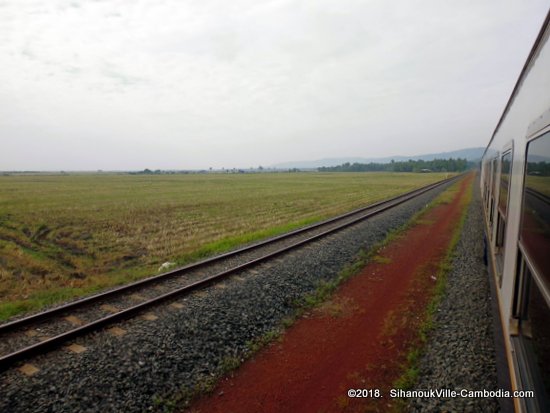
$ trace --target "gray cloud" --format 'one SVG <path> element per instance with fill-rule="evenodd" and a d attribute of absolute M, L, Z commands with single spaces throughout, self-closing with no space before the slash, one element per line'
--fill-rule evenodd
<path fill-rule="evenodd" d="M 5 80 L 0 88 L 0 133 L 3 149 L 0 153 L 0 169 L 95 169 L 236 167 L 275 163 L 287 160 L 342 156 L 379 156 L 448 150 L 487 143 L 549 6 L 547 1 L 494 0 L 450 3 L 432 0 L 388 2 L 380 0 L 339 2 L 329 1 L 151 1 L 40 2 L 11 0 L 0 6 L 0 76 Z"/>

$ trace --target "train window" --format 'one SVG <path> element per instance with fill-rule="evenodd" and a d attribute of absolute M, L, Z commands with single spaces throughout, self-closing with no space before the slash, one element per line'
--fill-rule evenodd
<path fill-rule="evenodd" d="M 533 263 L 536 272 L 545 286 L 546 290 L 550 291 L 550 169 L 550 132 L 533 141 L 528 145 L 527 154 L 527 160 L 523 198 L 523 205 L 520 235 L 520 241 L 529 261 Z"/>
<path fill-rule="evenodd" d="M 510 176 L 511 169 L 512 153 L 508 152 L 502 156 L 501 163 L 501 176 L 500 181 L 499 204 L 499 209 L 505 218 L 507 214 L 508 197 Z"/>
<path fill-rule="evenodd" d="M 548 396 L 550 392 L 550 315 L 550 152 L 550 131 L 540 137 L 530 142 L 527 148 L 527 152 L 519 246 L 519 255 L 513 305 L 513 316 L 518 322 L 518 334 L 520 376 L 528 378 L 527 383 L 535 392 L 540 411 L 544 411 L 548 406 Z"/>
<path fill-rule="evenodd" d="M 509 193 L 510 177 L 512 157 L 512 152 L 510 151 L 501 156 L 501 170 L 499 188 L 497 222 L 497 231 L 495 245 L 499 250 L 497 252 L 503 253 L 507 217 L 507 212 Z"/>
<path fill-rule="evenodd" d="M 486 212 L 488 212 L 489 208 L 489 204 L 490 182 L 490 176 L 491 178 L 490 169 L 490 161 L 485 161 L 483 167 L 484 175 L 483 173 L 484 181 L 484 192 L 483 192 L 485 207 Z"/>
<path fill-rule="evenodd" d="M 531 337 L 530 337 L 534 355 L 534 360 L 536 367 L 540 375 L 541 387 L 544 387 L 545 393 L 550 395 L 550 369 L 547 367 L 550 366 L 550 313 L 548 303 L 537 283 L 531 282 L 527 311 L 527 315 L 530 329 Z"/>
<path fill-rule="evenodd" d="M 548 366 L 550 362 L 550 299 L 544 287 L 540 284 L 528 265 L 522 257 L 522 265 L 518 269 L 520 284 L 516 283 L 519 300 L 514 299 L 514 316 L 518 322 L 519 330 L 519 335 L 512 340 L 515 344 L 518 358 L 518 373 L 524 389 L 534 390 L 536 399 L 529 400 L 530 410 L 537 411 L 550 411 L 550 405 L 548 399 L 550 392 L 550 370 Z"/>
<path fill-rule="evenodd" d="M 497 157 L 491 161 L 491 181 L 490 185 L 489 204 L 489 223 L 492 229 L 494 218 L 494 201 L 495 187 L 497 168 Z M 490 233 L 492 237 L 492 230 Z"/>

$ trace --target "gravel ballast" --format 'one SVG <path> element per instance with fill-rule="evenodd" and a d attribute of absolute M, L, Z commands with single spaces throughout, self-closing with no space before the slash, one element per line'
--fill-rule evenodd
<path fill-rule="evenodd" d="M 174 303 L 151 309 L 157 320 L 148 320 L 138 317 L 118 325 L 126 333 L 121 336 L 104 331 L 91 334 L 75 341 L 87 350 L 77 354 L 63 348 L 29 361 L 40 370 L 32 376 L 26 376 L 14 368 L 0 375 L 0 411 L 11 412 L 134 412 L 171 410 L 173 400 L 223 369 L 229 361 L 242 358 L 248 350 L 250 341 L 258 338 L 272 330 L 295 311 L 295 302 L 306 294 L 313 292 L 320 282 L 334 280 L 345 266 L 353 262 L 358 253 L 383 240 L 388 232 L 405 224 L 413 214 L 424 206 L 445 188 L 439 188 L 376 217 L 270 262 L 232 277 L 223 283 L 178 300 Z"/>
<path fill-rule="evenodd" d="M 473 195 L 452 264 L 452 268 L 447 275 L 447 283 L 444 295 L 434 316 L 434 328 L 429 335 L 423 356 L 419 364 L 419 380 L 414 387 L 415 390 L 446 389 L 459 391 L 464 390 L 497 390 L 497 374 L 489 276 L 483 261 L 484 252 L 482 207 L 477 183 L 475 181 Z M 455 411 L 466 412 L 499 412 L 499 401 L 495 398 L 447 398 L 427 397 L 408 400 L 408 411 L 413 412 Z"/>

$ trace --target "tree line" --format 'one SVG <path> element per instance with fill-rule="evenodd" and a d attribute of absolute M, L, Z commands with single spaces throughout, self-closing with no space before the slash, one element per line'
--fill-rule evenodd
<path fill-rule="evenodd" d="M 540 162 L 528 162 L 527 171 L 528 174 L 531 175 L 550 176 L 550 162 L 542 161 Z"/>
<path fill-rule="evenodd" d="M 462 158 L 450 158 L 448 159 L 435 159 L 430 161 L 420 160 L 416 160 L 400 161 L 396 162 L 392 160 L 390 163 L 370 163 L 366 164 L 358 163 L 346 163 L 332 167 L 319 167 L 318 172 L 371 172 L 375 171 L 394 172 L 462 172 L 475 166 L 474 163 Z"/>

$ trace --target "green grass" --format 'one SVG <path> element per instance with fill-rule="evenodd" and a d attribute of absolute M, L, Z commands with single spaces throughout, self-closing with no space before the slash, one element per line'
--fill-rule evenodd
<path fill-rule="evenodd" d="M 155 176 L 112 174 L 26 175 L 0 176 L 0 320 L 56 302 L 154 274 L 162 262 L 171 261 L 181 265 L 232 249 L 240 245 L 278 234 L 427 184 L 444 178 L 444 174 L 378 173 L 280 173 L 276 174 L 200 174 Z"/>
<path fill-rule="evenodd" d="M 392 262 L 390 258 L 382 256 L 377 254 L 372 259 L 372 261 L 378 264 L 388 264 Z"/>
<path fill-rule="evenodd" d="M 526 175 L 525 179 L 525 183 L 527 187 L 531 188 L 547 196 L 550 196 L 550 177 L 546 176 L 542 176 Z"/>

